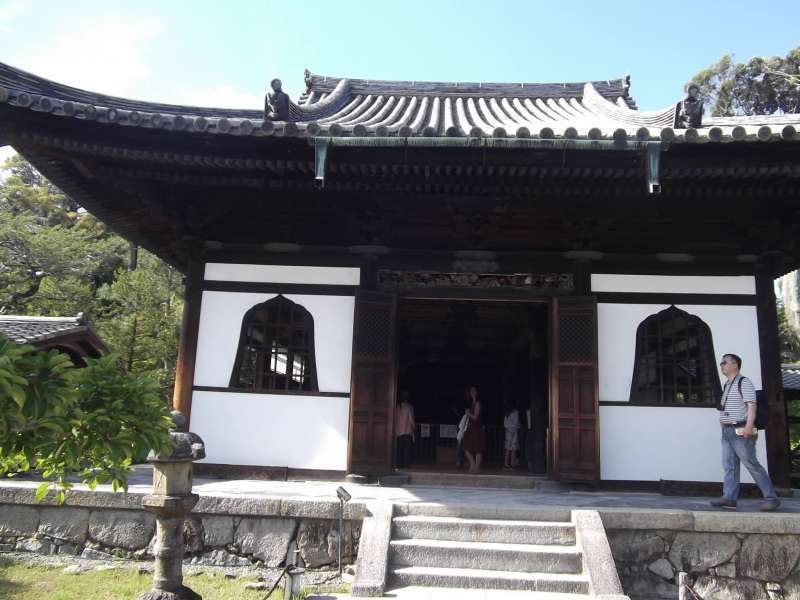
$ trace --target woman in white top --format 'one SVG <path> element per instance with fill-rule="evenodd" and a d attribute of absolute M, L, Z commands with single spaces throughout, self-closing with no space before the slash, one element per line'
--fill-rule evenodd
<path fill-rule="evenodd" d="M 519 431 L 520 427 L 519 414 L 518 410 L 509 404 L 507 404 L 505 412 L 504 424 L 505 432 L 505 441 L 504 445 L 505 453 L 504 468 L 510 469 L 518 464 L 517 455 L 519 448 Z"/>
<path fill-rule="evenodd" d="M 410 464 L 412 452 L 412 448 L 415 438 L 416 425 L 413 407 L 409 400 L 409 394 L 406 392 L 402 392 L 396 409 L 395 418 L 395 425 L 397 444 L 397 455 L 396 466 L 399 468 L 407 468 Z"/>

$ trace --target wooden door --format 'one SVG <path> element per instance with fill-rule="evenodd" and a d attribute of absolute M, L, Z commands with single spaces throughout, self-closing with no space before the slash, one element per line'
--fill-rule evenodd
<path fill-rule="evenodd" d="M 373 475 L 392 471 L 393 443 L 393 425 L 396 389 L 396 313 L 397 303 L 395 294 L 368 291 L 359 291 L 356 296 L 352 374 L 348 472 L 365 475 Z"/>
<path fill-rule="evenodd" d="M 581 298 L 555 298 L 552 305 L 551 326 L 551 395 L 552 471 L 555 478 L 565 481 L 594 481 L 599 479 L 599 424 L 597 364 L 597 329 L 596 304 L 593 299 Z"/>

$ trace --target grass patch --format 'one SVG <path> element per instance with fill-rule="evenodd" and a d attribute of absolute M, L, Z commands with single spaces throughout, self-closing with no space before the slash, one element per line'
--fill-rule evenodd
<path fill-rule="evenodd" d="M 127 568 L 99 571 L 88 571 L 77 574 L 64 574 L 62 568 L 39 567 L 13 563 L 0 564 L 0 600 L 85 600 L 90 597 L 105 600 L 135 600 L 141 593 L 150 589 L 152 585 L 152 574 L 140 574 L 135 570 Z M 266 592 L 262 590 L 246 590 L 245 586 L 252 578 L 229 579 L 219 572 L 212 577 L 209 572 L 197 575 L 184 575 L 184 583 L 207 600 L 261 600 Z M 280 587 L 270 597 L 275 600 L 284 598 Z M 311 593 L 305 590 L 299 596 L 304 598 Z"/>

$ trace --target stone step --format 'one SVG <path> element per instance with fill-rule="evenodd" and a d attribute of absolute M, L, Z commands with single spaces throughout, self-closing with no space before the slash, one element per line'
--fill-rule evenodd
<path fill-rule="evenodd" d="M 478 488 L 513 489 L 535 489 L 539 487 L 539 483 L 550 481 L 546 476 L 532 476 L 520 473 L 516 474 L 508 474 L 502 473 L 494 474 L 447 473 L 410 470 L 399 472 L 408 477 L 408 485 L 419 486 L 430 486 L 441 487 L 446 486 Z"/>
<path fill-rule="evenodd" d="M 548 505 L 528 506 L 499 506 L 492 503 L 492 498 L 490 497 L 479 504 L 475 503 L 456 504 L 452 503 L 423 502 L 395 503 L 395 515 L 403 516 L 455 517 L 473 519 L 512 520 L 559 522 L 571 522 L 572 508 L 567 506 L 552 506 Z"/>
<path fill-rule="evenodd" d="M 446 540 L 412 539 L 408 540 L 391 540 L 389 551 L 389 561 L 391 565 L 399 567 L 412 566 L 525 572 L 530 573 L 580 573 L 582 569 L 582 555 L 575 546 L 565 546 L 454 541 Z"/>
<path fill-rule="evenodd" d="M 587 600 L 587 594 L 571 594 L 555 592 L 543 592 L 520 590 L 504 590 L 426 587 L 418 586 L 407 586 L 388 589 L 385 593 L 385 597 L 390 597 L 399 600 L 427 600 L 431 599 L 438 600 Z M 333 596 L 309 596 L 307 600 L 332 600 Z"/>
<path fill-rule="evenodd" d="M 584 575 L 571 574 L 537 573 L 434 567 L 412 566 L 394 568 L 391 572 L 391 586 L 423 586 L 443 588 L 460 588 L 494 590 L 522 590 L 532 592 L 542 592 L 581 595 L 580 598 L 586 598 L 589 592 L 589 581 Z"/>
<path fill-rule="evenodd" d="M 469 519 L 457 517 L 406 516 L 393 518 L 393 539 L 426 539 L 547 545 L 575 545 L 575 531 L 572 523 L 562 522 L 482 519 Z"/>

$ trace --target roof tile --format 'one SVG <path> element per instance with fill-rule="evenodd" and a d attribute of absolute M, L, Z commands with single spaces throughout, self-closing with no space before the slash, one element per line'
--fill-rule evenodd
<path fill-rule="evenodd" d="M 81 316 L 69 318 L 53 317 L 13 316 L 0 316 L 0 333 L 18 343 L 32 343 L 39 342 L 64 333 L 85 329 L 87 325 Z"/>
<path fill-rule="evenodd" d="M 144 102 L 99 94 L 59 84 L 0 63 L 0 100 L 18 108 L 70 118 L 92 119 L 121 126 L 241 136 L 266 136 L 271 135 L 385 137 L 433 136 L 616 140 L 625 145 L 624 140 L 661 140 L 673 143 L 738 142 L 785 140 L 800 140 L 800 115 L 707 117 L 702 128 L 675 130 L 676 103 L 658 111 L 638 111 L 629 93 L 629 77 L 601 81 L 566 83 L 492 83 L 381 81 L 322 76 L 306 72 L 307 90 L 298 103 L 289 102 L 289 123 L 264 121 L 263 111 L 175 105 Z"/>

